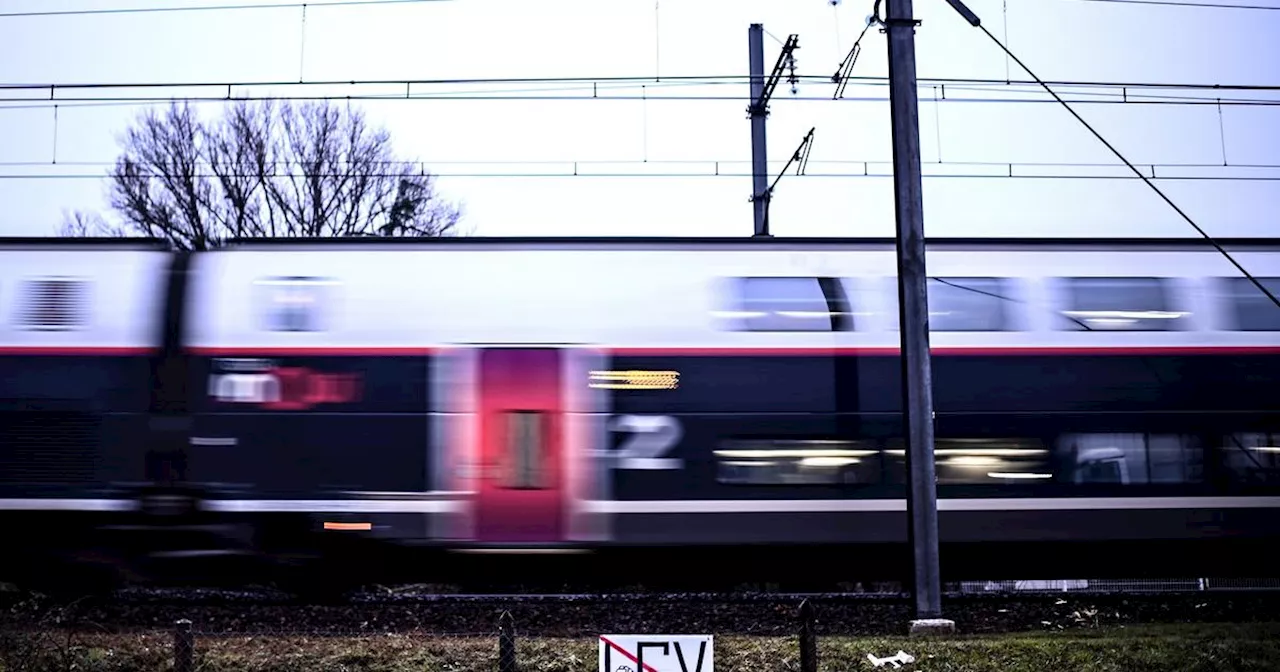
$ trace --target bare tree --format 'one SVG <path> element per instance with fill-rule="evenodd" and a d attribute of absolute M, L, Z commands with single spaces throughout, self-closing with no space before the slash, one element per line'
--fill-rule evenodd
<path fill-rule="evenodd" d="M 297 104 L 269 101 L 231 103 L 221 121 L 201 122 L 189 104 L 174 102 L 163 114 L 149 109 L 121 139 L 123 151 L 110 173 L 109 202 L 125 224 L 113 227 L 98 215 L 77 213 L 64 217 L 62 235 L 137 235 L 167 239 L 180 248 L 200 250 L 219 246 L 228 239 L 273 236 L 308 237 L 357 236 L 453 236 L 462 213 L 459 206 L 444 201 L 435 190 L 434 178 L 419 165 L 394 159 L 386 130 L 370 128 L 361 111 L 324 102 Z"/>
<path fill-rule="evenodd" d="M 96 213 L 70 212 L 64 212 L 61 235 L 69 237 L 89 237 L 96 236 L 125 237 L 129 235 L 126 227 L 108 222 L 100 215 Z"/>

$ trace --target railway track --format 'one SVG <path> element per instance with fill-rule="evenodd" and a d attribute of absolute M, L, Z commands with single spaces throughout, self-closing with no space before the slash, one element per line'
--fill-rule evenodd
<path fill-rule="evenodd" d="M 371 584 L 357 589 L 328 593 L 324 597 L 354 604 L 409 602 L 440 603 L 504 602 L 508 601 L 572 603 L 603 601 L 620 602 L 723 602 L 785 602 L 818 601 L 826 603 L 909 599 L 909 588 L 896 582 L 850 583 L 833 590 L 783 590 L 768 584 L 741 585 L 732 589 L 681 590 L 662 585 L 601 588 L 567 586 L 549 590 L 546 585 L 526 586 L 502 585 L 485 590 L 450 584 Z M 1242 594 L 1274 594 L 1280 600 L 1280 579 L 1200 579 L 1172 580 L 1011 580 L 952 582 L 943 584 L 943 594 L 949 599 L 1009 598 L 1048 596 L 1152 596 Z M 166 586 L 132 587 L 93 594 L 99 599 L 156 603 L 227 603 L 300 604 L 315 597 L 274 587 L 252 586 L 240 588 Z M 16 586 L 0 592 L 17 593 Z M 86 595 L 58 596 L 80 598 Z"/>
<path fill-rule="evenodd" d="M 181 619 L 190 620 L 200 632 L 228 634 L 292 634 L 326 635 L 416 631 L 447 635 L 492 634 L 502 613 L 510 613 L 521 633 L 533 636 L 588 636 L 608 632 L 708 632 L 718 634 L 784 635 L 797 631 L 799 605 L 807 600 L 815 607 L 817 632 L 828 634 L 874 635 L 901 634 L 914 613 L 909 595 L 887 590 L 863 592 L 716 592 L 448 593 L 435 586 L 373 587 L 323 604 L 273 590 L 131 589 L 68 601 L 14 592 L 2 593 L 4 621 L 51 624 L 55 627 L 118 630 L 168 628 Z M 972 633 L 1081 628 L 1148 623 L 1280 621 L 1280 592 L 1261 585 L 1232 590 L 1181 590 L 1171 584 L 1162 592 L 1139 588 L 1130 592 L 1033 589 L 977 592 L 947 591 L 943 615 L 956 621 L 962 632 Z"/>

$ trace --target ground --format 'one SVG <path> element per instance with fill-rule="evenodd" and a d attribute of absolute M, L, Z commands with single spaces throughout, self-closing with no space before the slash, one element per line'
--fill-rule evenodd
<path fill-rule="evenodd" d="M 817 646 L 819 671 L 875 670 L 867 654 L 885 658 L 903 650 L 917 659 L 902 669 L 936 672 L 1049 672 L 1082 670 L 1115 672 L 1280 670 L 1280 623 L 1121 626 L 994 635 L 961 635 L 933 641 L 903 637 L 819 637 Z M 407 632 L 357 636 L 198 636 L 193 669 L 203 672 L 240 671 L 312 672 L 317 670 L 494 672 L 498 666 L 497 637 L 443 637 Z M 0 670 L 134 670 L 145 672 L 173 669 L 173 635 L 162 631 L 130 633 L 46 633 L 25 635 L 9 631 L 0 635 Z M 716 637 L 714 670 L 800 670 L 799 649 L 796 637 Z M 517 657 L 519 672 L 586 672 L 598 668 L 595 638 L 520 638 L 517 632 Z M 890 662 L 880 669 L 895 669 Z"/>

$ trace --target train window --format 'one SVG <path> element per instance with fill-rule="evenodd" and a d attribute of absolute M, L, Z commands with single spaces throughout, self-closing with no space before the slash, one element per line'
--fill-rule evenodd
<path fill-rule="evenodd" d="M 508 441 L 503 472 L 505 476 L 505 487 L 516 489 L 542 489 L 543 425 L 543 413 L 528 411 L 515 411 L 507 414 Z"/>
<path fill-rule="evenodd" d="M 24 284 L 22 294 L 23 298 L 21 310 L 16 317 L 19 328 L 28 330 L 51 331 L 81 329 L 87 321 L 88 298 L 87 283 L 84 279 L 68 277 L 49 277 L 27 280 Z"/>
<path fill-rule="evenodd" d="M 1072 482 L 1079 484 L 1102 483 L 1131 484 L 1147 482 L 1144 434 L 1071 434 L 1061 438 L 1060 449 L 1072 474 Z"/>
<path fill-rule="evenodd" d="M 1060 450 L 1072 474 L 1072 482 L 1080 484 L 1099 483 L 1192 483 L 1203 481 L 1203 449 L 1197 440 L 1191 436 L 1132 433 L 1115 434 L 1075 434 L 1062 437 Z"/>
<path fill-rule="evenodd" d="M 927 279 L 930 332 L 1003 331 L 1011 330 L 1008 319 L 1008 305 L 1016 301 L 1009 296 L 1010 279 L 989 277 L 979 278 L 932 278 Z M 890 300 L 893 312 L 891 321 L 893 330 L 898 330 L 898 295 L 895 281 Z"/>
<path fill-rule="evenodd" d="M 874 483 L 878 481 L 880 469 L 876 450 L 871 442 L 827 440 L 781 439 L 743 439 L 726 441 L 714 452 L 717 459 L 717 479 L 720 483 L 742 485 L 829 485 Z"/>
<path fill-rule="evenodd" d="M 1063 329 L 1073 331 L 1170 331 L 1180 327 L 1187 313 L 1174 310 L 1169 299 L 1168 280 L 1164 278 L 1077 277 L 1065 279 L 1065 309 L 1061 311 Z"/>
<path fill-rule="evenodd" d="M 737 331 L 768 332 L 810 332 L 847 331 L 852 329 L 852 314 L 848 300 L 838 279 L 806 277 L 750 277 L 736 279 L 729 285 L 734 296 L 726 310 L 718 311 L 716 315 L 729 321 L 730 328 Z"/>
<path fill-rule="evenodd" d="M 938 484 L 1001 484 L 1046 481 L 1052 479 L 1053 473 L 1050 462 L 1050 451 L 1039 441 L 1033 439 L 984 437 L 980 438 L 935 438 L 935 471 Z M 889 481 L 896 483 L 905 482 L 905 440 L 898 438 L 889 441 L 886 450 L 889 461 Z"/>
<path fill-rule="evenodd" d="M 1147 455 L 1149 467 L 1150 483 L 1198 483 L 1204 480 L 1203 446 L 1194 437 L 1174 435 L 1148 435 L 1147 440 Z"/>
<path fill-rule="evenodd" d="M 1223 465 L 1240 481 L 1250 483 L 1280 483 L 1280 433 L 1241 433 L 1224 437 L 1223 454 Z"/>
<path fill-rule="evenodd" d="M 1232 330 L 1241 331 L 1280 331 L 1280 309 L 1247 278 L 1223 278 L 1225 297 L 1230 306 L 1228 310 L 1232 320 Z M 1274 295 L 1280 295 L 1280 278 L 1258 278 L 1259 282 Z"/>
<path fill-rule="evenodd" d="M 263 328 L 276 332 L 313 332 L 325 330 L 328 326 L 323 319 L 332 305 L 331 289 L 336 283 L 328 279 L 312 277 L 275 277 L 257 281 L 261 307 L 260 312 Z"/>

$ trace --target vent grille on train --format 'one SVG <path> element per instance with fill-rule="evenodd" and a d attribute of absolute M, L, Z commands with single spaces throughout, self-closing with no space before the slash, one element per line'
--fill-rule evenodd
<path fill-rule="evenodd" d="M 52 331 L 77 329 L 83 327 L 86 321 L 87 303 L 87 284 L 83 279 L 59 277 L 28 280 L 24 285 L 22 309 L 18 316 L 19 328 L 30 330 Z"/>
<path fill-rule="evenodd" d="M 92 482 L 96 473 L 100 419 L 94 414 L 70 412 L 11 412 L 0 412 L 0 483 L 38 485 L 83 484 Z"/>

